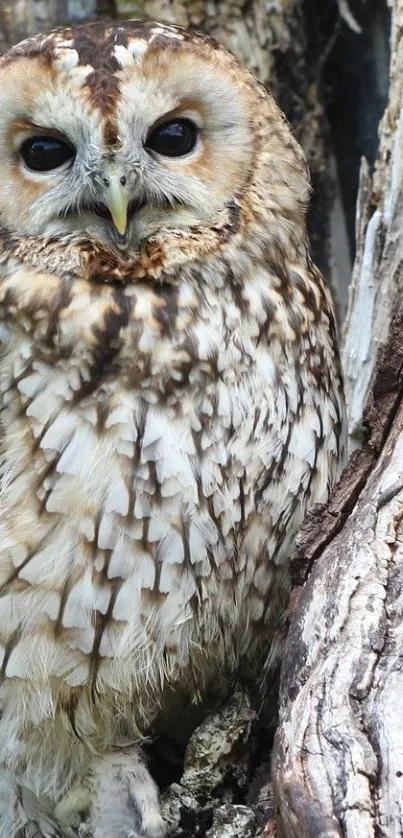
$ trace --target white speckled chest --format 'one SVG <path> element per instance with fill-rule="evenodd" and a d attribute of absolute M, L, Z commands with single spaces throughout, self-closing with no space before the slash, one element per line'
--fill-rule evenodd
<path fill-rule="evenodd" d="M 2 424 L 6 457 L 2 503 L 0 570 L 0 621 L 4 678 L 59 684 L 60 689 L 91 686 L 130 695 L 158 695 L 162 683 L 183 680 L 193 658 L 213 658 L 206 671 L 247 658 L 266 623 L 268 641 L 283 607 L 289 581 L 284 563 L 309 501 L 323 499 L 337 464 L 340 408 L 337 394 L 318 391 L 303 358 L 315 332 L 298 335 L 288 326 L 290 338 L 281 345 L 277 336 L 282 315 L 269 271 L 250 278 L 239 296 L 226 287 L 217 269 L 213 288 L 208 289 L 201 276 L 189 275 L 177 286 L 158 291 L 141 285 L 119 289 L 38 276 L 32 293 L 33 276 L 20 271 L 2 286 L 8 298 L 8 342 L 0 366 L 3 401 Z M 56 293 L 59 302 L 50 337 L 49 316 L 42 316 Z M 18 295 L 19 327 L 12 330 L 12 294 Z"/>

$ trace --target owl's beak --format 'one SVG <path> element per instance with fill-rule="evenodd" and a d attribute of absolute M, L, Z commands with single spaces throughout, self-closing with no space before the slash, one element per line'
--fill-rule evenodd
<path fill-rule="evenodd" d="M 104 196 L 105 203 L 111 214 L 114 225 L 119 234 L 123 237 L 126 232 L 128 224 L 128 214 L 129 196 L 126 187 L 126 179 L 114 174 L 108 177 L 109 182 L 105 189 Z"/>

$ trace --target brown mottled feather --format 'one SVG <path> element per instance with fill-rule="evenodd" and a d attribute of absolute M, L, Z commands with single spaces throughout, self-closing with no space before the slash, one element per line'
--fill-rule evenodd
<path fill-rule="evenodd" d="M 156 789 L 141 756 L 141 741 L 158 715 L 200 700 L 213 689 L 225 694 L 235 679 L 256 681 L 281 655 L 289 581 L 288 565 L 296 533 L 312 504 L 325 500 L 345 456 L 345 413 L 333 309 L 328 290 L 310 258 L 304 219 L 309 189 L 304 157 L 271 97 L 239 62 L 216 42 L 181 28 L 137 21 L 60 30 L 21 43 L 0 60 L 0 372 L 3 477 L 0 525 L 0 838 L 15 836 L 24 824 L 36 822 L 39 834 L 75 835 L 81 816 L 88 816 L 96 838 L 164 835 Z M 40 133 L 65 138 L 76 151 L 74 159 L 42 177 L 21 162 L 22 142 Z M 196 121 L 199 143 L 181 160 L 148 151 L 147 136 L 162 121 L 182 117 Z M 112 179 L 129 206 L 126 238 L 118 237 L 106 208 L 113 205 L 108 183 Z"/>

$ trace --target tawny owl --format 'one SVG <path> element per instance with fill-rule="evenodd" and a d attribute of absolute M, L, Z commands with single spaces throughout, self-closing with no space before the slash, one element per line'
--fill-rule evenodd
<path fill-rule="evenodd" d="M 309 507 L 325 498 L 340 469 L 344 448 L 344 407 L 333 310 L 329 295 L 310 257 L 304 220 L 309 188 L 304 157 L 271 96 L 229 52 L 204 36 L 165 24 L 129 22 L 121 25 L 96 24 L 35 37 L 13 48 L 0 61 L 0 358 L 2 466 L 0 529 L 0 764 L 2 796 L 0 838 L 23 834 L 73 836 L 87 813 L 95 838 L 150 838 L 164 834 L 156 789 L 141 754 L 141 741 L 157 715 L 174 701 L 199 701 L 219 684 L 260 676 L 266 658 L 274 657 L 289 587 L 287 565 L 295 535 Z"/>

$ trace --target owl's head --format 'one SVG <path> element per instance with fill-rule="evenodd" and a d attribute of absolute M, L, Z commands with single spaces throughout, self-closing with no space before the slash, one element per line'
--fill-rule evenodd
<path fill-rule="evenodd" d="M 0 226 L 21 235 L 62 237 L 73 234 L 94 238 L 127 255 L 136 251 L 141 243 L 173 231 L 182 233 L 224 225 L 235 208 L 242 208 L 245 223 L 267 210 L 281 215 L 286 229 L 303 217 L 308 187 L 301 153 L 271 97 L 231 54 L 209 38 L 174 26 L 132 21 L 121 24 L 93 24 L 31 38 L 15 47 L 0 60 Z"/>

